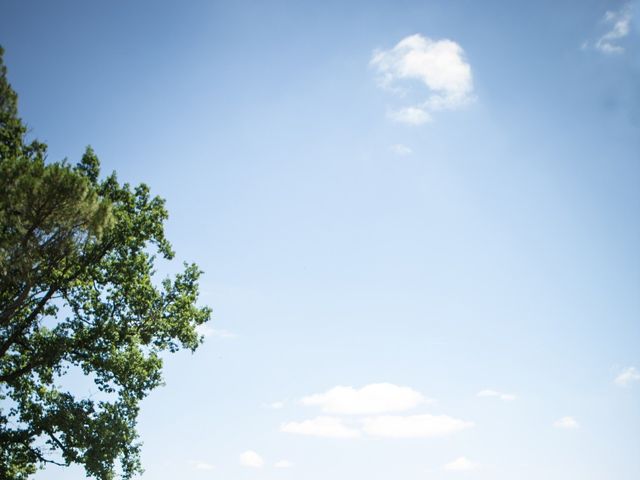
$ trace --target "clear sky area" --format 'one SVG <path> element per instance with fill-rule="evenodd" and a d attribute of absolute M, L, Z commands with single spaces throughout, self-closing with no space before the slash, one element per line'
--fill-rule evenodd
<path fill-rule="evenodd" d="M 160 265 L 159 278 L 179 270 L 183 261 L 195 262 L 203 269 L 201 302 L 214 308 L 201 349 L 165 357 L 165 384 L 143 401 L 139 423 L 146 480 L 356 480 L 514 480 L 638 480 L 640 471 L 640 2 L 598 0 L 510 1 L 107 1 L 0 1 L 0 41 L 21 112 L 33 136 L 49 144 L 49 159 L 77 162 L 88 144 L 94 148 L 106 173 L 116 170 L 121 181 L 144 183 L 168 202 L 167 234 L 177 253 L 176 262 Z M 50 467 L 35 479 L 84 479 L 83 469 Z"/>

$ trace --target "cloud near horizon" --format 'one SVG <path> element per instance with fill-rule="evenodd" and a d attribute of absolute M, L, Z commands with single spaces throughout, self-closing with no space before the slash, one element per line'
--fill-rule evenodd
<path fill-rule="evenodd" d="M 375 50 L 369 64 L 378 71 L 380 87 L 396 92 L 403 91 L 398 85 L 402 82 L 417 81 L 427 88 L 427 97 L 423 102 L 394 110 L 388 113 L 388 117 L 394 121 L 411 125 L 421 125 L 431 120 L 433 112 L 458 109 L 470 103 L 473 98 L 473 83 L 471 67 L 466 61 L 464 51 L 460 45 L 448 39 L 434 40 L 419 34 L 414 34 L 403 39 L 390 50 Z"/>

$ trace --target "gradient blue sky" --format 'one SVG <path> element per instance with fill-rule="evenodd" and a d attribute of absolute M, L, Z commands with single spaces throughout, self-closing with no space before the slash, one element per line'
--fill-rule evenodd
<path fill-rule="evenodd" d="M 636 480 L 640 472 L 640 4 L 617 1 L 395 1 L 61 2 L 3 0 L 0 4 L 0 39 L 22 114 L 36 136 L 50 145 L 49 159 L 77 161 L 87 144 L 93 145 L 107 171 L 116 170 L 123 181 L 146 183 L 169 204 L 168 233 L 180 260 L 196 261 L 204 270 L 201 299 L 215 309 L 205 345 L 193 355 L 177 354 L 166 361 L 166 385 L 144 401 L 139 424 L 147 479 L 357 479 Z M 421 65 L 423 77 L 387 70 L 391 84 L 382 89 L 379 67 L 371 63 L 375 51 L 398 61 L 392 48 L 416 33 L 429 48 L 457 44 L 453 58 L 471 70 L 464 96 L 431 113 L 432 121 L 415 126 L 393 120 L 395 111 L 408 106 L 422 106 L 434 94 L 460 93 L 446 75 L 439 91 L 427 83 L 447 62 Z M 37 479 L 84 478 L 81 470 L 49 469 Z M 355 390 L 376 383 L 387 407 L 375 409 L 372 389 Z M 349 432 L 357 438 L 329 438 L 319 424 L 330 421 L 329 433 Z M 368 426 L 383 417 L 388 421 L 374 436 Z M 431 435 L 435 421 L 447 424 L 438 436 Z M 401 426 L 419 429 L 412 439 Z M 178 268 L 164 264 L 162 275 Z M 274 467 L 285 459 L 290 468 Z"/>

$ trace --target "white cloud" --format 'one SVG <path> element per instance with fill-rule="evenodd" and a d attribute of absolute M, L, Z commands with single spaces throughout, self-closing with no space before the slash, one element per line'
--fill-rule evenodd
<path fill-rule="evenodd" d="M 473 427 L 473 423 L 454 418 L 444 415 L 425 415 L 403 416 L 385 416 L 371 417 L 364 420 L 364 431 L 368 434 L 373 436 L 399 438 L 426 437 L 435 437 L 448 435 Z"/>
<path fill-rule="evenodd" d="M 274 465 L 275 468 L 279 468 L 283 469 L 287 468 L 291 468 L 293 467 L 293 463 L 287 460 L 281 460 L 277 462 Z"/>
<path fill-rule="evenodd" d="M 400 156 L 404 156 L 411 155 L 414 151 L 409 147 L 405 145 L 401 144 L 393 144 L 395 145 L 391 145 L 390 150 L 395 154 Z"/>
<path fill-rule="evenodd" d="M 403 387 L 388 383 L 380 383 L 367 385 L 359 389 L 348 386 L 337 386 L 324 393 L 307 396 L 301 400 L 302 404 L 309 406 L 319 406 L 325 413 L 338 414 L 348 414 L 353 415 L 382 413 L 403 411 L 413 408 L 426 401 L 422 394 L 408 387 Z"/>
<path fill-rule="evenodd" d="M 595 43 L 595 48 L 600 51 L 606 54 L 618 54 L 624 52 L 624 48 L 618 44 L 620 40 L 629 35 L 630 31 L 630 26 L 632 18 L 631 4 L 627 4 L 617 11 L 607 11 L 604 17 L 603 21 L 610 26 L 610 30 L 600 37 Z"/>
<path fill-rule="evenodd" d="M 627 367 L 615 378 L 614 382 L 619 386 L 625 387 L 635 382 L 640 381 L 640 372 L 634 367 Z"/>
<path fill-rule="evenodd" d="M 423 107 L 411 106 L 410 107 L 406 107 L 386 113 L 388 118 L 398 123 L 403 123 L 409 125 L 417 126 L 432 121 L 432 117 Z"/>
<path fill-rule="evenodd" d="M 264 466 L 264 461 L 262 457 L 258 454 L 252 450 L 248 450 L 241 454 L 239 458 L 241 465 L 252 468 L 260 468 Z"/>
<path fill-rule="evenodd" d="M 477 397 L 495 397 L 499 398 L 504 401 L 512 401 L 516 399 L 517 395 L 505 393 L 489 389 L 485 389 L 477 393 Z"/>
<path fill-rule="evenodd" d="M 340 418 L 322 416 L 316 418 L 299 422 L 289 422 L 282 425 L 280 429 L 283 432 L 304 435 L 337 438 L 356 438 L 360 436 L 360 431 L 346 426 Z"/>
<path fill-rule="evenodd" d="M 468 471 L 476 469 L 478 465 L 472 462 L 465 457 L 460 457 L 442 466 L 443 470 L 448 471 L 453 471 L 457 472 L 464 471 Z"/>
<path fill-rule="evenodd" d="M 194 469 L 198 470 L 207 471 L 213 470 L 215 467 L 211 464 L 206 462 L 200 461 L 195 461 L 191 463 Z"/>
<path fill-rule="evenodd" d="M 397 110 L 388 115 L 393 120 L 414 125 L 423 124 L 430 119 L 430 113 L 435 111 L 457 109 L 469 103 L 473 97 L 473 79 L 470 65 L 466 62 L 463 49 L 456 42 L 445 39 L 436 41 L 418 34 L 414 34 L 403 39 L 393 48 L 386 50 L 376 50 L 369 64 L 379 72 L 379 82 L 381 86 L 399 92 L 398 83 L 405 81 L 418 81 L 427 88 L 427 97 L 422 103 Z"/>
<path fill-rule="evenodd" d="M 269 404 L 265 405 L 267 408 L 274 409 L 281 409 L 285 406 L 285 402 L 281 401 L 276 401 Z"/>
<path fill-rule="evenodd" d="M 553 426 L 557 428 L 568 429 L 575 429 L 579 428 L 579 424 L 576 419 L 570 416 L 565 416 L 554 422 Z"/>
<path fill-rule="evenodd" d="M 196 327 L 196 332 L 200 335 L 204 337 L 234 338 L 238 336 L 233 333 L 226 330 L 219 329 L 215 329 L 207 324 L 202 324 L 197 326 Z"/>

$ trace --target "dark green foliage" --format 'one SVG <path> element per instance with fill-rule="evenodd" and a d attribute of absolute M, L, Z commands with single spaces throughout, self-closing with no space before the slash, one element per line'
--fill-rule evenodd
<path fill-rule="evenodd" d="M 155 258 L 152 251 L 169 260 L 174 255 L 164 235 L 163 222 L 168 218 L 163 199 L 151 196 L 147 186 L 120 185 L 114 173 L 101 181 L 99 160 L 89 147 L 78 165 L 45 162 L 46 146 L 40 142 L 25 142 L 26 128 L 17 115 L 17 97 L 8 82 L 0 48 L 0 478 L 8 480 L 26 479 L 45 464 L 83 464 L 88 476 L 100 479 L 129 478 L 141 471 L 135 426 L 140 400 L 162 383 L 160 352 L 197 348 L 201 340 L 194 328 L 210 319 L 210 309 L 197 307 L 199 268 L 186 264 L 184 272 L 157 285 L 152 280 Z M 99 399 L 75 394 L 63 387 L 65 373 L 80 371 L 95 383 Z"/>

